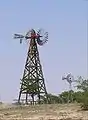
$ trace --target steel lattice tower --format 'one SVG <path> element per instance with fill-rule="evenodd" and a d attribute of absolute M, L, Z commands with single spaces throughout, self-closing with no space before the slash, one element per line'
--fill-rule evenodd
<path fill-rule="evenodd" d="M 36 100 L 39 104 L 41 101 L 41 96 L 45 96 L 47 99 L 46 95 L 47 97 L 47 93 L 45 85 L 43 73 L 42 68 L 39 57 L 38 47 L 37 46 L 37 42 L 39 45 L 43 45 L 47 40 L 47 33 L 46 36 L 43 40 L 40 40 L 40 37 L 42 37 L 41 34 L 41 30 L 38 30 L 40 31 L 36 34 L 35 30 L 32 29 L 31 31 L 26 34 L 26 36 L 22 36 L 18 34 L 15 34 L 15 38 L 20 38 L 20 42 L 22 42 L 22 38 L 25 37 L 27 40 L 30 39 L 29 50 L 28 50 L 26 62 L 24 70 L 23 76 L 21 80 L 21 85 L 19 94 L 18 103 L 22 102 L 21 101 L 21 98 L 23 94 L 25 98 L 25 103 L 28 104 L 30 97 L 31 99 L 31 103 L 32 101 L 33 105 Z M 31 35 L 28 34 L 31 33 Z"/>

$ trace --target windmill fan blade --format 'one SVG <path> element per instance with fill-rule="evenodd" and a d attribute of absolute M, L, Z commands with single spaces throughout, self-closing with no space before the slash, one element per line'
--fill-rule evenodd
<path fill-rule="evenodd" d="M 26 34 L 26 36 L 30 36 L 31 32 L 31 30 L 29 30 Z"/>
<path fill-rule="evenodd" d="M 42 29 L 38 29 L 40 30 L 36 33 L 41 34 L 45 33 L 44 32 L 44 30 Z"/>
<path fill-rule="evenodd" d="M 48 40 L 43 40 L 43 41 L 39 39 L 41 38 L 38 38 L 37 41 L 38 44 L 41 45 L 45 44 L 47 41 Z"/>
<path fill-rule="evenodd" d="M 43 45 L 42 40 L 41 41 L 39 37 L 37 40 L 37 42 L 39 45 Z"/>

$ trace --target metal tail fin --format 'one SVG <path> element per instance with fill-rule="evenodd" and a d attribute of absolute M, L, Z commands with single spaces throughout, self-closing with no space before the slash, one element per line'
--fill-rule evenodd
<path fill-rule="evenodd" d="M 19 34 L 14 34 L 14 39 L 23 38 L 24 38 L 24 36 Z"/>

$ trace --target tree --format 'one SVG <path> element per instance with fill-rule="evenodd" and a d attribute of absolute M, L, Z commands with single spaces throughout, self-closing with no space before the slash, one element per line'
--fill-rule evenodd
<path fill-rule="evenodd" d="M 60 103 L 59 97 L 55 95 L 51 94 L 47 94 L 47 97 L 43 96 L 41 96 L 42 102 L 43 103 L 53 104 Z M 48 100 L 47 101 L 47 99 L 48 99 Z"/>
<path fill-rule="evenodd" d="M 82 95 L 80 100 L 82 104 L 81 106 L 83 110 L 88 110 L 88 79 L 86 80 L 82 80 L 84 79 L 80 76 L 78 80 L 78 82 L 77 89 L 82 91 Z"/>
<path fill-rule="evenodd" d="M 74 91 L 72 90 L 68 91 L 65 91 L 60 94 L 59 97 L 61 101 L 61 103 L 66 103 L 70 102 L 70 103 L 74 101 L 75 99 Z"/>
<path fill-rule="evenodd" d="M 81 90 L 85 92 L 88 92 L 88 79 L 86 80 L 84 80 L 80 82 L 77 86 L 77 89 Z"/>

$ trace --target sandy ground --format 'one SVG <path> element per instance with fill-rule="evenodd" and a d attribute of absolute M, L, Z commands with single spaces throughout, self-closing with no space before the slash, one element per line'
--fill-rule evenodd
<path fill-rule="evenodd" d="M 0 120 L 88 120 L 88 111 L 83 111 L 81 110 L 79 105 L 77 104 L 68 104 L 62 105 L 58 104 L 48 105 L 36 105 L 32 106 L 34 105 L 30 106 L 32 105 L 26 106 L 21 106 L 11 105 L 3 104 L 1 105 L 0 106 Z"/>

